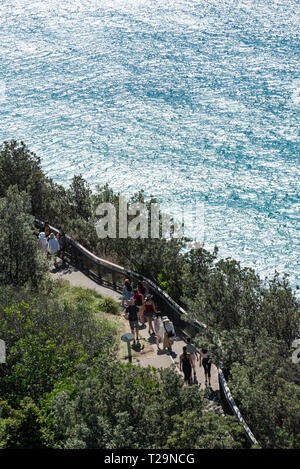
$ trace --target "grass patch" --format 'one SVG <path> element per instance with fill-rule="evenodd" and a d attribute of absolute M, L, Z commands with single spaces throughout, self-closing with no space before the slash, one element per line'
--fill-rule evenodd
<path fill-rule="evenodd" d="M 102 327 L 107 328 L 112 331 L 118 345 L 119 351 L 123 343 L 120 339 L 121 335 L 125 332 L 126 326 L 125 322 L 121 320 L 120 313 L 120 306 L 115 300 L 109 297 L 104 297 L 94 290 L 79 286 L 72 286 L 67 280 L 59 279 L 57 280 L 52 280 L 50 284 L 48 284 L 48 294 L 54 298 L 62 300 L 65 305 L 71 305 L 83 310 L 88 311 L 95 316 L 97 322 L 101 323 Z"/>
<path fill-rule="evenodd" d="M 52 291 L 55 296 L 61 299 L 67 304 L 78 306 L 79 304 L 92 313 L 97 314 L 102 312 L 111 315 L 120 316 L 120 308 L 118 303 L 113 299 L 109 297 L 104 297 L 92 289 L 88 289 L 84 287 L 78 286 L 72 286 L 68 281 L 64 280 L 55 280 L 53 286 Z"/>

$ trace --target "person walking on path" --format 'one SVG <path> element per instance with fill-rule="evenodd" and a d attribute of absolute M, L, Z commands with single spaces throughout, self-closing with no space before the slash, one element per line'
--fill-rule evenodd
<path fill-rule="evenodd" d="M 57 263 L 56 256 L 58 256 L 60 249 L 59 243 L 57 239 L 55 237 L 53 233 L 51 233 L 50 236 L 48 243 L 49 248 L 49 252 L 54 258 L 54 266 L 57 267 Z"/>
<path fill-rule="evenodd" d="M 48 253 L 48 242 L 46 237 L 45 232 L 40 232 L 38 238 L 38 249 L 42 251 L 46 254 Z"/>
<path fill-rule="evenodd" d="M 133 296 L 133 289 L 131 285 L 131 283 L 129 279 L 125 279 L 124 284 L 122 291 L 123 298 L 122 301 L 122 305 L 123 307 L 126 306 L 129 299 L 130 301 Z"/>
<path fill-rule="evenodd" d="M 161 350 L 159 346 L 160 341 L 163 339 L 164 333 L 164 327 L 162 319 L 162 315 L 160 311 L 158 311 L 154 316 L 154 327 L 156 336 L 156 340 L 157 350 L 159 352 Z"/>
<path fill-rule="evenodd" d="M 139 342 L 139 334 L 138 336 L 139 331 L 138 316 L 139 309 L 135 304 L 134 306 L 134 301 L 135 300 L 131 299 L 127 301 L 127 305 L 125 315 L 125 319 L 129 320 L 129 324 L 131 329 L 131 333 L 135 335 L 135 339 L 133 343 L 136 344 L 136 340 L 138 344 Z"/>
<path fill-rule="evenodd" d="M 195 347 L 191 342 L 191 338 L 189 337 L 186 339 L 187 343 L 187 347 L 186 345 L 187 351 L 190 355 L 191 362 L 194 375 L 194 380 L 196 377 L 196 364 L 195 362 L 199 360 L 198 357 L 199 354 Z"/>
<path fill-rule="evenodd" d="M 156 312 L 157 314 L 157 310 L 154 301 L 153 296 L 150 295 L 145 297 L 144 308 L 144 319 L 145 317 L 148 323 L 148 330 L 149 334 L 155 334 L 152 323 L 153 317 Z"/>
<path fill-rule="evenodd" d="M 201 358 L 202 360 L 202 365 L 204 369 L 205 377 L 205 385 L 207 385 L 207 380 L 208 378 L 209 387 L 211 384 L 211 360 L 209 355 L 207 349 L 203 348 L 202 350 L 201 348 L 200 365 L 201 367 Z"/>
<path fill-rule="evenodd" d="M 183 346 L 183 352 L 180 356 L 180 371 L 182 371 L 184 375 L 184 381 L 186 386 L 190 385 L 192 370 L 192 366 L 191 357 L 189 353 L 187 351 L 187 346 Z"/>
<path fill-rule="evenodd" d="M 144 311 L 144 299 L 143 294 L 138 291 L 140 290 L 134 290 L 133 300 L 135 305 L 138 306 L 139 310 L 139 320 L 142 325 L 144 325 L 144 321 L 145 322 L 143 313 Z"/>
<path fill-rule="evenodd" d="M 167 347 L 169 355 L 172 351 L 172 346 L 174 342 L 175 336 L 176 336 L 174 326 L 167 316 L 164 316 L 162 319 L 164 327 L 163 349 L 164 351 Z"/>

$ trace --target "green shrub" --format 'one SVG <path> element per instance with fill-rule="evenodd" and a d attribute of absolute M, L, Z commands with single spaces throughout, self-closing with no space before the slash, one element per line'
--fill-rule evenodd
<path fill-rule="evenodd" d="M 110 314 L 116 315 L 120 315 L 120 307 L 118 303 L 113 299 L 109 297 L 106 297 L 101 300 L 100 306 L 100 310 L 103 312 Z"/>

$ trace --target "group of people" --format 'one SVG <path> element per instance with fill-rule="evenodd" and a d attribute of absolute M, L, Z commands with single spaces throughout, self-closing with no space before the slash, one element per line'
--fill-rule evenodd
<path fill-rule="evenodd" d="M 66 240 L 65 235 L 61 227 L 55 237 L 54 233 L 51 230 L 50 226 L 48 221 L 45 221 L 43 227 L 42 231 L 38 234 L 38 248 L 42 251 L 49 257 L 49 256 L 54 258 L 54 265 L 57 266 L 57 259 L 58 255 L 62 260 L 65 264 L 65 257 L 64 259 Z"/>
<path fill-rule="evenodd" d="M 172 346 L 176 337 L 175 329 L 173 323 L 157 309 L 153 297 L 150 293 L 149 286 L 146 281 L 142 280 L 138 281 L 136 288 L 133 288 L 130 279 L 126 279 L 122 290 L 123 300 L 123 305 L 125 308 L 125 317 L 129 322 L 132 334 L 134 335 L 134 344 L 139 343 L 139 327 L 144 327 L 147 322 L 149 335 L 155 335 L 156 339 L 157 352 L 167 349 L 168 354 L 172 354 Z M 186 339 L 187 345 L 183 347 L 183 352 L 180 356 L 180 370 L 184 375 L 184 380 L 186 385 L 190 385 L 193 371 L 195 381 L 196 377 L 196 360 L 204 369 L 205 379 L 205 383 L 211 385 L 211 361 L 207 350 L 203 348 L 199 353 L 189 337 Z M 159 347 L 162 342 L 162 349 Z"/>
<path fill-rule="evenodd" d="M 192 377 L 192 370 L 194 374 L 194 380 L 196 380 L 196 361 L 199 361 L 200 368 L 202 365 L 204 369 L 205 379 L 205 385 L 209 384 L 210 387 L 211 383 L 211 360 L 208 353 L 207 349 L 202 348 L 200 354 L 196 348 L 191 342 L 191 340 L 189 337 L 185 340 L 187 341 L 187 345 L 183 347 L 183 352 L 180 357 L 180 371 L 182 371 L 184 375 L 184 380 L 186 385 L 190 385 Z"/>
<path fill-rule="evenodd" d="M 124 283 L 122 294 L 123 294 L 123 305 L 125 308 L 125 316 L 129 321 L 131 331 L 135 336 L 134 344 L 139 342 L 139 322 L 143 328 L 147 325 L 149 334 L 156 337 L 156 343 L 158 354 L 161 349 L 159 344 L 162 343 L 163 350 L 167 349 L 167 353 L 172 353 L 172 346 L 176 336 L 174 326 L 167 316 L 163 316 L 161 312 L 157 310 L 153 297 L 149 291 L 149 286 L 146 281 L 142 280 L 138 281 L 136 289 L 132 287 L 130 279 L 126 279 Z"/>

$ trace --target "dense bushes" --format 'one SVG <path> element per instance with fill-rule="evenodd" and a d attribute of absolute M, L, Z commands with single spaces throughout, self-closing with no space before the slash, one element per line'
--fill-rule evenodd
<path fill-rule="evenodd" d="M 300 413 L 299 398 L 299 364 L 292 363 L 292 342 L 299 334 L 300 319 L 299 302 L 290 288 L 286 275 L 282 279 L 276 272 L 273 278 L 262 282 L 252 269 L 242 268 L 239 263 L 230 259 L 219 260 L 202 250 L 188 253 L 184 274 L 183 289 L 185 302 L 192 318 L 206 323 L 208 327 L 206 336 L 197 338 L 198 344 L 208 346 L 215 363 L 221 363 L 229 381 L 229 385 L 236 402 L 248 424 L 263 447 L 284 448 L 300 447 L 299 432 Z"/>
<path fill-rule="evenodd" d="M 21 286 L 28 282 L 35 286 L 40 282 L 47 269 L 45 259 L 37 249 L 36 239 L 32 235 L 32 230 L 33 218 L 30 214 L 30 199 L 26 192 L 19 192 L 17 185 L 7 188 L 6 197 L 0 198 L 0 284 L 12 284 Z"/>
<path fill-rule="evenodd" d="M 11 404 L 15 404 L 24 398 L 29 396 L 37 402 L 44 393 L 50 391 L 56 381 L 67 376 L 74 371 L 77 364 L 83 362 L 92 363 L 93 359 L 100 356 L 115 356 L 116 350 L 116 328 L 110 321 L 97 318 L 87 301 L 80 299 L 70 302 L 52 292 L 49 299 L 47 292 L 34 295 L 25 291 L 19 293 L 7 288 L 0 290 L 0 320 L 1 338 L 5 341 L 7 350 L 7 361 L 1 374 L 0 385 L 0 392 Z"/>
<path fill-rule="evenodd" d="M 208 402 L 198 387 L 185 388 L 181 377 L 172 369 L 158 371 L 154 369 L 122 364 L 117 359 L 118 338 L 116 326 L 99 314 L 102 298 L 90 290 L 86 291 L 78 287 L 68 290 L 66 284 L 53 283 L 49 280 L 44 291 L 17 290 L 8 287 L 0 289 L 0 322 L 1 336 L 7 344 L 7 361 L 0 371 L 0 448 L 176 448 L 183 444 L 190 448 L 213 447 L 241 447 L 243 442 L 242 429 L 231 419 L 212 414 L 208 407 Z M 190 423 L 198 432 L 186 434 Z"/>
<path fill-rule="evenodd" d="M 155 370 L 104 360 L 96 365 L 97 374 L 85 367 L 80 367 L 76 375 L 71 381 L 68 388 L 54 392 L 46 398 L 42 411 L 45 421 L 51 416 L 48 427 L 48 438 L 56 447 L 73 448 L 166 448 L 241 447 L 242 435 L 241 429 L 231 419 L 217 416 L 208 411 L 206 402 L 197 387 L 184 388 L 182 378 L 172 369 L 161 370 L 158 374 Z M 191 432 L 184 441 L 182 436 L 192 420 L 197 427 L 198 432 Z M 210 446 L 206 444 L 206 439 L 211 441 Z M 213 429 L 215 435 L 210 435 Z"/>

